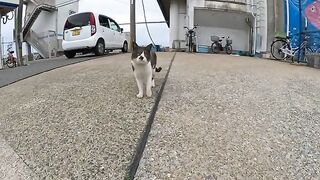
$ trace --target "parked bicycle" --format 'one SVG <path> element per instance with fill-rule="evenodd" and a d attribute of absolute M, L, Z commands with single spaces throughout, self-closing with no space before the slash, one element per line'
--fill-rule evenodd
<path fill-rule="evenodd" d="M 225 37 L 221 37 L 221 38 L 217 36 L 211 36 L 211 40 L 212 42 L 211 47 L 211 51 L 214 53 L 221 53 L 219 52 L 224 51 L 228 54 L 231 54 L 232 52 L 232 41 L 229 36 L 226 38 L 226 42 L 224 47 L 223 48 L 222 42 Z"/>
<path fill-rule="evenodd" d="M 8 54 L 7 52 L 7 58 L 6 63 L 7 67 L 11 68 L 16 67 L 17 64 L 16 59 L 13 55 L 14 54 L 14 50 L 13 52 L 10 48 L 8 49 L 7 50 Z"/>
<path fill-rule="evenodd" d="M 320 52 L 320 49 L 316 50 L 314 50 L 308 46 L 308 39 L 311 37 L 307 36 L 304 36 L 304 39 L 302 43 L 298 47 L 294 48 L 291 47 L 291 36 L 287 36 L 284 38 L 280 37 L 276 37 L 276 38 L 271 45 L 271 53 L 274 58 L 278 60 L 285 60 L 289 58 L 291 58 L 292 62 L 294 62 L 294 59 L 293 59 L 297 54 L 298 52 L 302 52 L 302 53 L 304 56 L 304 62 L 307 62 L 307 58 L 306 58 L 305 54 L 314 53 Z"/>
<path fill-rule="evenodd" d="M 188 48 L 188 52 L 195 52 L 194 46 L 195 44 L 195 30 L 197 27 L 197 25 L 196 25 L 191 29 L 187 28 L 189 27 L 184 26 L 185 29 L 187 29 L 187 34 L 186 34 L 188 42 L 187 41 Z"/>

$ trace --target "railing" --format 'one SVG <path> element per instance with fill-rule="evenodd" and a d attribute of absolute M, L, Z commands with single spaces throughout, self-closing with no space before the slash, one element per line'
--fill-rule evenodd
<path fill-rule="evenodd" d="M 224 10 L 236 11 L 249 12 L 251 13 L 252 12 L 254 13 L 252 7 L 257 5 L 252 5 L 253 1 L 249 0 L 205 0 L 205 5 L 210 8 Z"/>
<path fill-rule="evenodd" d="M 48 5 L 55 6 L 55 0 L 29 0 L 36 5 L 47 4 Z"/>
<path fill-rule="evenodd" d="M 45 58 L 51 58 L 52 56 L 56 56 L 58 48 L 57 45 L 58 44 L 57 41 L 56 32 L 52 31 L 40 33 L 38 34 L 31 30 L 30 30 L 26 38 L 29 43 Z"/>
<path fill-rule="evenodd" d="M 30 30 L 27 37 L 27 40 L 44 58 L 49 57 L 49 54 L 45 47 L 47 47 L 48 46 L 46 42 L 42 39 L 40 39 L 40 38 L 34 31 Z"/>
<path fill-rule="evenodd" d="M 247 4 L 247 0 L 205 0 L 208 1 L 223 2 L 228 3 L 232 3 L 236 4 L 245 5 Z"/>

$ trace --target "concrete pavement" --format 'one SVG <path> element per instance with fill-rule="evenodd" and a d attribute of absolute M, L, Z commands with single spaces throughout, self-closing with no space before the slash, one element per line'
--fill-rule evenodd
<path fill-rule="evenodd" d="M 135 179 L 318 179 L 320 175 L 320 123 L 320 87 L 319 70 L 280 62 L 253 58 L 219 55 L 178 53 L 172 67 L 137 174 Z M 57 69 L 23 80 L 0 89 L 0 135 L 0 149 L 0 164 L 5 164 L 0 170 L 0 179 L 37 179 L 123 179 L 134 156 L 137 144 L 146 124 L 147 118 L 154 103 L 154 99 L 137 100 L 135 96 L 137 91 L 129 60 L 129 53 L 116 56 L 106 57 Z M 158 53 L 159 63 L 164 69 L 156 78 L 157 87 L 154 91 L 158 91 L 166 73 L 173 53 Z"/>
<path fill-rule="evenodd" d="M 166 85 L 144 154 L 135 179 L 265 179 L 320 179 L 320 87 L 319 70 L 301 66 L 296 66 L 274 61 L 243 57 L 203 54 L 193 54 L 179 53 L 176 57 Z"/>
<path fill-rule="evenodd" d="M 20 167 L 27 169 L 29 173 L 25 173 L 25 180 L 32 175 L 42 179 L 123 179 L 134 154 L 136 146 L 147 119 L 148 113 L 152 107 L 154 99 L 146 98 L 140 100 L 136 99 L 137 90 L 130 63 L 130 53 L 98 59 L 64 67 L 35 76 L 1 88 L 0 95 L 1 102 L 0 107 L 1 111 L 0 118 L 0 133 L 5 140 L 2 151 L 11 148 L 10 152 L 15 152 L 12 157 L 20 157 Z M 173 54 L 159 54 L 159 64 L 163 67 L 163 71 L 157 74 L 156 81 L 157 86 L 154 90 L 155 95 L 163 79 Z M 16 167 L 10 158 L 0 162 L 5 163 L 7 167 Z M 6 175 L 6 169 L 0 179 L 10 179 L 11 175 Z M 15 172 L 23 171 L 18 168 L 10 171 Z M 6 153 L 0 155 L 7 156 Z"/>

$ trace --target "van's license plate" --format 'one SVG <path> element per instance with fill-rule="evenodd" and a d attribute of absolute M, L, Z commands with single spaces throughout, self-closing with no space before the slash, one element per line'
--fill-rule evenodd
<path fill-rule="evenodd" d="M 76 36 L 80 35 L 80 31 L 78 30 L 74 30 L 76 31 L 72 31 L 72 36 Z"/>

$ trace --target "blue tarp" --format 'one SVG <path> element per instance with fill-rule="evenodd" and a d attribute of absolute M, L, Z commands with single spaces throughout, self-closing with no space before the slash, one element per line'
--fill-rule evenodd
<path fill-rule="evenodd" d="M 320 47 L 320 2 L 319 0 L 285 0 L 286 3 L 288 1 L 288 7 L 287 7 L 289 11 L 287 15 L 288 17 L 289 15 L 289 22 L 287 22 L 289 26 L 289 29 L 288 29 L 293 37 L 292 38 L 292 47 L 298 47 L 299 43 L 299 36 L 304 34 L 308 35 L 310 38 L 308 43 L 311 48 L 315 50 L 319 49 Z M 300 13 L 301 11 L 301 19 L 299 22 Z M 299 3 L 301 3 L 301 7 L 300 5 Z"/>

